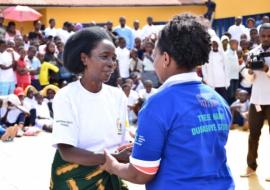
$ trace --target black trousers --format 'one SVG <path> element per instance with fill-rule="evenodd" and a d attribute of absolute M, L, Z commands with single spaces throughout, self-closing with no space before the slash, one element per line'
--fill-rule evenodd
<path fill-rule="evenodd" d="M 25 126 L 30 126 L 28 125 L 34 126 L 35 125 L 36 115 L 36 109 L 32 109 L 28 112 L 30 112 L 30 115 L 26 117 L 25 122 Z"/>
<path fill-rule="evenodd" d="M 248 149 L 247 162 L 248 166 L 254 170 L 256 170 L 257 166 L 257 164 L 256 160 L 258 156 L 258 147 L 259 139 L 261 134 L 261 130 L 263 126 L 265 120 L 269 121 L 268 122 L 268 127 L 270 124 L 270 105 L 261 105 L 261 110 L 259 113 L 256 109 L 255 105 L 253 104 L 251 104 L 249 110 L 249 120 L 250 132 L 249 136 Z"/>
<path fill-rule="evenodd" d="M 227 91 L 228 103 L 230 105 L 236 100 L 235 98 L 235 94 L 238 87 L 239 89 L 239 80 L 235 79 L 231 79 L 230 84 L 230 85 Z"/>

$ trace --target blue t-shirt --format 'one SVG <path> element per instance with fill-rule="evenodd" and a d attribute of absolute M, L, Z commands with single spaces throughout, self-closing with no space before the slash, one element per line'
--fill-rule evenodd
<path fill-rule="evenodd" d="M 146 185 L 146 190 L 233 190 L 235 187 L 227 162 L 225 146 L 227 140 L 231 118 L 230 109 L 221 96 L 217 94 L 214 90 L 200 82 L 195 81 L 176 84 L 168 87 L 154 95 L 146 102 L 139 114 L 138 121 L 138 128 L 131 158 L 131 162 L 138 170 L 153 172 L 155 167 L 159 168 L 153 180 Z"/>
<path fill-rule="evenodd" d="M 133 48 L 134 46 L 134 37 L 131 29 L 127 27 L 121 28 L 122 27 L 118 27 L 113 31 L 115 32 L 121 37 L 125 38 L 126 41 L 126 45 L 129 50 Z"/>

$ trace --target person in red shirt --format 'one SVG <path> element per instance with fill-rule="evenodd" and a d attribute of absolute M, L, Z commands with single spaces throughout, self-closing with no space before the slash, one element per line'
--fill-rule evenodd
<path fill-rule="evenodd" d="M 16 70 L 17 83 L 17 87 L 20 87 L 24 89 L 29 85 L 31 84 L 31 76 L 29 70 L 29 66 L 28 66 L 26 61 L 25 60 L 26 52 L 23 46 L 21 46 L 20 48 L 19 46 L 18 53 L 20 54 L 20 58 L 19 59 L 16 63 L 16 67 L 15 72 Z"/>

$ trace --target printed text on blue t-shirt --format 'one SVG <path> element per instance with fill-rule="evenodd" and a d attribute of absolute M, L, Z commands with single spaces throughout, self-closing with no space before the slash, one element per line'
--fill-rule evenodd
<path fill-rule="evenodd" d="M 205 133 L 207 133 L 219 131 L 225 131 L 229 130 L 228 125 L 227 123 L 223 123 L 215 124 L 211 123 L 209 124 L 205 124 L 205 122 L 210 121 L 224 121 L 225 117 L 223 113 L 215 113 L 211 114 L 202 114 L 198 115 L 198 117 L 199 123 L 203 124 L 197 127 L 192 128 L 191 131 L 193 136 L 198 135 Z"/>

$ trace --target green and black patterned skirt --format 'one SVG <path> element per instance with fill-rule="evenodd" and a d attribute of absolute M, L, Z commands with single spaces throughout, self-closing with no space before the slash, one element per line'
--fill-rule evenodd
<path fill-rule="evenodd" d="M 50 186 L 50 190 L 128 190 L 127 186 L 117 176 L 109 174 L 108 172 L 102 170 L 97 166 L 82 166 L 74 163 L 70 163 L 63 160 L 60 155 L 59 151 L 56 151 L 54 159 L 52 166 Z"/>

